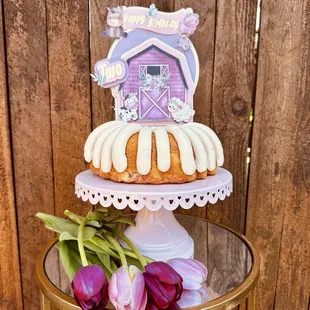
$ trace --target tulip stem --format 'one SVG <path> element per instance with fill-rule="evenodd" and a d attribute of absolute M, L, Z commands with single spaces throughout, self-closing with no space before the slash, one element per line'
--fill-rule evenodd
<path fill-rule="evenodd" d="M 115 248 L 116 250 L 119 254 L 122 265 L 125 269 L 126 270 L 128 270 L 128 266 L 126 258 L 124 252 L 122 248 L 115 238 L 114 238 L 107 233 L 105 233 L 104 236 Z"/>
<path fill-rule="evenodd" d="M 103 225 L 103 228 L 107 230 L 108 231 L 112 232 L 118 237 L 124 241 L 130 248 L 134 254 L 135 254 L 137 259 L 138 259 L 141 264 L 143 268 L 147 265 L 147 262 L 145 258 L 140 252 L 131 240 L 127 238 L 124 234 L 116 230 L 109 227 L 110 226 Z"/>
<path fill-rule="evenodd" d="M 83 267 L 88 266 L 88 262 L 85 251 L 83 243 L 83 233 L 84 227 L 86 223 L 87 219 L 87 217 L 84 217 L 79 226 L 78 233 L 78 247 L 82 263 Z"/>

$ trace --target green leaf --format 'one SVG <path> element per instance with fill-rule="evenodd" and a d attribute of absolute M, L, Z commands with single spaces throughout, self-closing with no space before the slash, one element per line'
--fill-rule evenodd
<path fill-rule="evenodd" d="M 135 221 L 130 217 L 124 216 L 122 217 L 121 217 L 114 219 L 109 220 L 106 222 L 107 224 L 120 223 L 127 224 L 131 226 L 135 226 L 136 225 Z"/>
<path fill-rule="evenodd" d="M 64 232 L 67 232 L 72 236 L 77 239 L 79 226 L 78 224 L 74 223 L 69 220 L 61 218 L 51 215 L 39 212 L 35 215 L 43 221 L 46 227 L 47 228 L 60 234 Z M 87 240 L 91 239 L 95 235 L 97 231 L 95 228 L 91 227 L 85 227 L 83 233 L 83 240 Z"/>
<path fill-rule="evenodd" d="M 110 262 L 111 264 L 111 268 L 113 272 L 113 273 L 117 271 L 118 268 L 114 260 L 112 258 Z"/>
<path fill-rule="evenodd" d="M 107 276 L 111 277 L 114 272 L 111 268 L 110 260 L 110 256 L 98 253 L 97 254 L 97 258 L 100 262 L 106 272 L 108 272 Z"/>
<path fill-rule="evenodd" d="M 103 249 L 99 247 L 93 242 L 89 240 L 90 241 L 84 241 L 84 246 L 92 251 L 97 253 L 101 253 L 106 254 L 106 253 Z"/>
<path fill-rule="evenodd" d="M 101 262 L 106 266 L 108 267 L 106 268 L 110 268 L 111 266 L 110 262 L 111 260 L 110 256 L 108 254 L 100 253 L 96 253 Z"/>
<path fill-rule="evenodd" d="M 68 210 L 65 210 L 64 213 L 72 222 L 79 224 L 81 224 L 81 223 L 83 219 L 83 217 L 75 214 L 75 213 L 72 212 Z"/>
<path fill-rule="evenodd" d="M 97 221 L 92 220 L 90 221 L 89 221 L 85 224 L 88 226 L 97 227 L 95 228 L 100 228 L 102 225 Z"/>
<path fill-rule="evenodd" d="M 79 224 L 81 224 L 83 217 L 76 214 L 68 210 L 65 210 L 64 213 L 72 222 Z M 90 226 L 100 228 L 101 226 L 101 224 L 99 222 L 90 220 L 92 221 L 87 221 L 86 226 Z"/>
<path fill-rule="evenodd" d="M 104 207 L 98 207 L 100 208 L 96 208 L 95 212 L 105 213 L 109 213 L 109 209 Z"/>
<path fill-rule="evenodd" d="M 75 241 L 66 241 L 66 245 L 67 244 L 69 248 L 70 254 L 75 261 L 78 262 L 82 267 L 82 263 L 78 248 L 78 243 Z"/>
<path fill-rule="evenodd" d="M 74 257 L 73 253 L 70 251 L 68 246 L 65 241 L 61 241 L 63 242 L 59 242 L 59 251 L 61 260 L 66 273 L 71 281 L 76 273 L 82 266 L 82 265 L 78 263 L 78 262 Z"/>
<path fill-rule="evenodd" d="M 94 251 L 98 253 L 104 253 L 109 255 L 115 258 L 119 259 L 119 256 L 114 251 L 110 249 L 110 243 L 103 239 L 99 237 L 95 236 L 95 237 L 90 240 L 91 241 L 84 242 L 84 244 L 87 248 L 89 245 L 92 246 L 94 250 L 95 248 L 94 246 L 96 246 L 97 251 L 95 250 Z"/>
<path fill-rule="evenodd" d="M 73 236 L 68 232 L 65 231 L 63 232 L 59 235 L 59 241 L 73 240 L 77 240 L 78 239 Z"/>
<path fill-rule="evenodd" d="M 87 215 L 87 219 L 90 221 L 95 221 L 100 222 L 105 220 L 108 215 L 108 213 L 92 212 L 91 210 Z"/>

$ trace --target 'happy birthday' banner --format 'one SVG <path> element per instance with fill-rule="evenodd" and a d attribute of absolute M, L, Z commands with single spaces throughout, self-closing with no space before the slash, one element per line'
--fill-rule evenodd
<path fill-rule="evenodd" d="M 183 34 L 190 35 L 194 33 L 199 22 L 199 16 L 193 12 L 192 8 L 183 9 L 172 13 L 162 12 L 158 11 L 154 4 L 149 7 L 151 8 L 135 7 L 124 7 L 126 6 L 109 8 L 107 22 L 109 26 L 115 25 L 116 27 L 121 25 L 124 30 L 131 29 L 143 29 L 164 34 Z"/>

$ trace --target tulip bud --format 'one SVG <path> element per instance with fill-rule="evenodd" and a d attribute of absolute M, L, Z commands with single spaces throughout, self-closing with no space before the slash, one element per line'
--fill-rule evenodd
<path fill-rule="evenodd" d="M 75 299 L 80 307 L 84 310 L 103 310 L 106 306 L 108 302 L 108 281 L 104 271 L 100 266 L 96 265 L 87 266 L 80 268 L 74 277 L 72 283 L 72 287 L 74 294 Z"/>
<path fill-rule="evenodd" d="M 182 283 L 183 279 L 174 269 L 167 264 L 163 262 L 152 262 L 145 267 L 146 270 L 144 274 L 145 284 L 146 290 L 148 294 L 148 309 L 167 309 L 170 305 L 174 309 L 178 309 L 178 306 L 174 304 L 180 299 L 182 292 L 183 288 Z"/>
<path fill-rule="evenodd" d="M 183 280 L 183 288 L 189 290 L 197 290 L 201 287 L 203 282 L 206 280 L 208 272 L 206 266 L 198 260 L 192 259 L 177 258 L 173 259 L 169 259 L 167 263 L 178 273 L 182 276 Z"/>
<path fill-rule="evenodd" d="M 144 310 L 146 306 L 147 298 L 147 294 L 145 290 L 145 283 L 143 275 L 136 266 L 130 266 L 128 273 L 122 265 L 112 276 L 109 286 L 109 295 L 111 303 L 115 306 L 116 310 Z"/>

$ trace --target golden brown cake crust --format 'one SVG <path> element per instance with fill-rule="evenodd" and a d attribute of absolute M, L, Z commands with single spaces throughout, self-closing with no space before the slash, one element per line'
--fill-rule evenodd
<path fill-rule="evenodd" d="M 175 184 L 189 182 L 199 179 L 205 179 L 209 175 L 215 175 L 217 168 L 212 171 L 206 171 L 200 174 L 197 170 L 193 175 L 186 175 L 183 171 L 181 165 L 180 154 L 177 142 L 173 136 L 174 135 L 169 134 L 171 164 L 170 169 L 166 172 L 159 171 L 157 167 L 157 153 L 155 137 L 154 133 L 152 136 L 151 170 L 147 175 L 142 175 L 137 171 L 136 162 L 138 147 L 138 134 L 134 134 L 128 141 L 126 148 L 127 164 L 127 169 L 121 173 L 117 172 L 113 166 L 109 173 L 106 173 L 90 164 L 90 170 L 106 179 L 109 179 L 116 182 L 134 183 L 141 184 L 164 184 L 173 183 Z"/>

